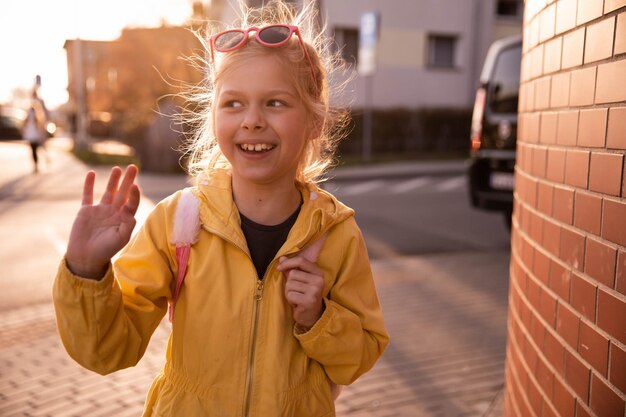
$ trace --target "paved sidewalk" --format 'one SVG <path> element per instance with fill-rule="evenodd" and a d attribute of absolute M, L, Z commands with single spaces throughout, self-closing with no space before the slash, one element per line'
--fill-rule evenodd
<path fill-rule="evenodd" d="M 501 392 L 503 380 L 506 333 L 506 287 L 499 282 L 508 274 L 508 253 L 453 253 L 377 260 L 372 265 L 392 341 L 384 356 L 372 370 L 343 392 L 337 403 L 338 417 L 499 417 L 502 411 Z M 138 366 L 103 377 L 83 369 L 68 357 L 57 335 L 53 309 L 49 299 L 34 303 L 10 304 L 19 294 L 10 292 L 12 285 L 0 277 L 4 309 L 0 306 L 0 416 L 68 417 L 73 416 L 139 416 L 150 383 L 162 366 L 170 323 L 165 320 L 156 331 L 145 355 Z M 13 215 L 3 207 L 17 207 L 38 196 L 49 205 L 62 204 L 66 223 L 75 215 L 85 173 L 88 168 L 64 151 L 66 144 L 60 140 L 52 143 L 53 167 L 36 177 L 0 170 L 0 213 L 5 216 Z M 185 175 L 154 175 L 141 173 L 139 180 L 144 195 L 142 212 L 147 212 L 153 202 L 186 184 Z M 97 190 L 101 190 L 109 168 L 98 168 Z M 13 266 L 10 258 L 5 258 L 5 271 L 11 272 L 25 265 Z M 495 255 L 503 258 L 497 265 L 485 261 Z M 484 264 L 494 265 L 488 270 Z"/>

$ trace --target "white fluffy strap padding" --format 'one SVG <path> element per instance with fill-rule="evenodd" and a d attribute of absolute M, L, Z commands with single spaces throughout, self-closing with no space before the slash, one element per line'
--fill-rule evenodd
<path fill-rule="evenodd" d="M 174 218 L 174 228 L 171 242 L 177 246 L 193 245 L 197 240 L 201 225 L 199 215 L 199 201 L 188 187 L 183 190 L 177 206 Z"/>

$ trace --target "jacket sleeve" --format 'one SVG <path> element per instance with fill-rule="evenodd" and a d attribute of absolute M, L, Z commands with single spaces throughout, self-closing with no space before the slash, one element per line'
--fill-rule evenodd
<path fill-rule="evenodd" d="M 329 377 L 334 383 L 345 385 L 352 383 L 361 375 L 371 369 L 383 353 L 389 341 L 389 337 L 384 322 L 370 266 L 366 247 L 362 235 L 352 217 L 333 229 L 320 255 L 320 261 L 325 263 L 322 257 L 326 256 L 336 265 L 340 265 L 330 291 L 325 299 L 325 310 L 321 318 L 308 332 L 300 334 L 296 331 L 296 336 L 307 355 L 323 365 Z M 344 251 L 334 250 L 337 240 L 348 240 L 347 244 L 343 242 Z"/>
<path fill-rule="evenodd" d="M 168 247 L 167 233 L 163 230 L 170 219 L 161 203 L 154 210 L 141 228 L 121 252 L 102 280 L 98 281 L 86 279 L 75 275 L 67 268 L 65 259 L 61 262 L 53 287 L 53 297 L 59 334 L 69 355 L 81 365 L 100 374 L 107 374 L 117 370 L 136 365 L 145 352 L 150 338 L 167 310 L 167 301 L 171 296 L 170 284 L 172 277 L 171 266 L 176 264 Z"/>

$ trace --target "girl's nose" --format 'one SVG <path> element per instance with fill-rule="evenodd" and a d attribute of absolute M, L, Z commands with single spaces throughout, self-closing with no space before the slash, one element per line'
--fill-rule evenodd
<path fill-rule="evenodd" d="M 252 106 L 247 109 L 242 122 L 242 128 L 249 130 L 262 130 L 265 126 L 265 119 L 262 111 L 254 106 Z"/>

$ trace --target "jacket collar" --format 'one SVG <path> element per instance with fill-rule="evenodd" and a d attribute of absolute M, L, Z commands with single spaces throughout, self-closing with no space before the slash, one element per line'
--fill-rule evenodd
<path fill-rule="evenodd" d="M 200 219 L 204 228 L 230 241 L 241 248 L 248 248 L 241 228 L 239 212 L 233 200 L 231 175 L 229 170 L 223 169 L 217 169 L 198 177 L 195 193 L 201 202 L 200 207 Z M 287 251 L 281 254 L 294 253 L 304 248 L 307 244 L 316 240 L 332 227 L 354 215 L 354 211 L 338 201 L 335 197 L 311 183 L 297 183 L 303 198 L 303 204 L 299 215 L 283 247 Z"/>

